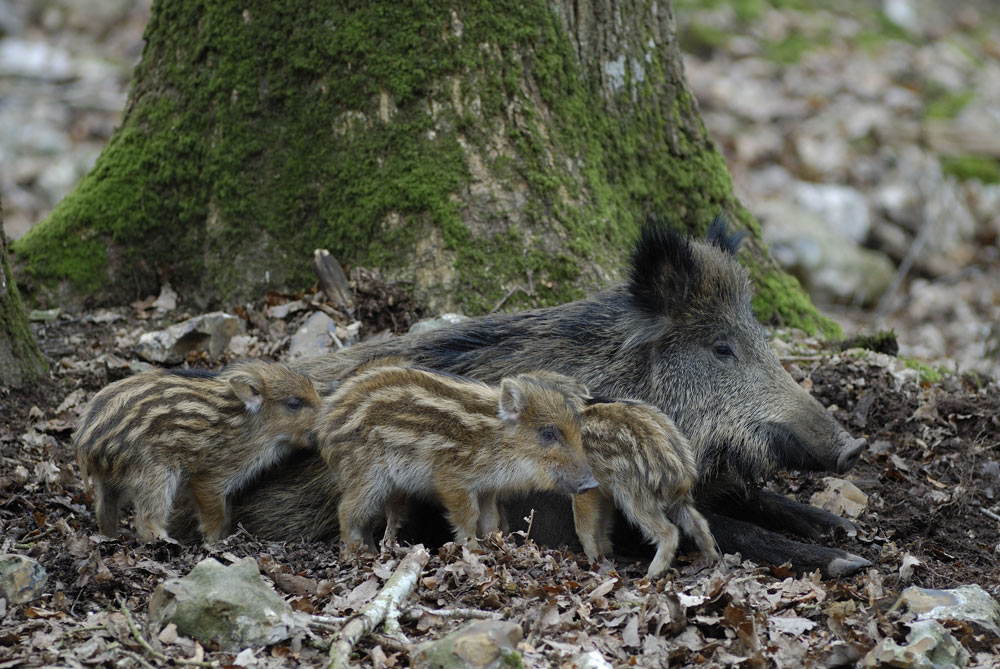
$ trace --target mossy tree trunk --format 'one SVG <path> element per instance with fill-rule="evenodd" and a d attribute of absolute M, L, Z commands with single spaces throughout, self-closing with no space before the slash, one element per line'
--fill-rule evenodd
<path fill-rule="evenodd" d="M 432 309 L 459 307 L 473 314 L 488 309 L 515 285 L 533 289 L 533 295 L 516 294 L 508 308 L 560 302 L 607 283 L 623 265 L 632 236 L 648 214 L 666 217 L 697 233 L 720 211 L 753 233 L 745 257 L 759 283 L 761 316 L 807 328 L 827 327 L 793 279 L 778 271 L 759 239 L 758 226 L 734 196 L 726 164 L 708 136 L 684 79 L 671 8 L 661 0 L 551 0 L 373 3 L 298 0 L 236 4 L 214 0 L 156 1 L 123 122 L 89 175 L 55 212 L 14 246 L 36 296 L 93 295 L 102 300 L 124 300 L 156 290 L 156 262 L 169 265 L 181 295 L 195 303 L 253 298 L 266 289 L 309 285 L 311 249 L 325 246 L 343 262 L 380 267 L 391 277 L 409 280 Z"/>
<path fill-rule="evenodd" d="M 19 293 L 8 263 L 7 242 L 3 229 L 2 203 L 0 203 L 0 387 L 18 387 L 37 379 L 45 372 L 44 359 L 28 326 L 28 322 Z"/>

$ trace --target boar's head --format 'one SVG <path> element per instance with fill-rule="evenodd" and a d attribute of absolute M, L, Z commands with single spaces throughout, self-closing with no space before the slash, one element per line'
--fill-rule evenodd
<path fill-rule="evenodd" d="M 641 379 L 643 396 L 654 399 L 689 437 L 703 475 L 725 468 L 745 478 L 762 478 L 780 467 L 844 471 L 852 466 L 867 442 L 852 438 L 823 406 L 790 377 L 768 345 L 767 335 L 752 313 L 750 275 L 733 257 L 743 235 L 729 235 L 721 216 L 711 225 L 705 242 L 692 242 L 655 223 L 646 223 L 634 252 L 627 294 L 632 306 L 628 311 L 640 321 L 630 324 L 631 331 L 622 345 L 626 357 L 633 358 L 639 352 L 648 371 Z"/>

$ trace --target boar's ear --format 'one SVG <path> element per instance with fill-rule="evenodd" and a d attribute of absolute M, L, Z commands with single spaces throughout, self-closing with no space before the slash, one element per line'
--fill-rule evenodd
<path fill-rule="evenodd" d="M 261 408 L 263 401 L 259 380 L 245 374 L 239 374 L 230 378 L 229 382 L 237 397 L 242 401 L 249 412 L 256 413 Z"/>
<path fill-rule="evenodd" d="M 517 421 L 525 408 L 527 403 L 527 398 L 523 387 L 514 379 L 506 378 L 501 381 L 501 387 L 499 403 L 499 410 L 498 414 L 501 420 L 508 423 L 513 423 Z"/>
<path fill-rule="evenodd" d="M 735 255 L 741 242 L 747 235 L 747 231 L 735 231 L 730 235 L 727 230 L 727 221 L 724 214 L 718 214 L 707 231 L 706 240 L 708 244 L 727 252 L 731 255 Z"/>
<path fill-rule="evenodd" d="M 664 223 L 651 218 L 646 221 L 632 255 L 630 277 L 628 289 L 638 307 L 650 315 L 667 316 L 672 310 L 671 305 L 688 302 L 699 286 L 701 272 L 688 240 L 669 229 Z"/>

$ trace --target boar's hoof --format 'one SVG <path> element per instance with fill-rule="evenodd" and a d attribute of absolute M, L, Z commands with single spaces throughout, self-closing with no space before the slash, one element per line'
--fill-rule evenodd
<path fill-rule="evenodd" d="M 843 432 L 839 435 L 838 439 L 842 444 L 837 462 L 837 473 L 844 473 L 855 465 L 862 451 L 866 450 L 867 444 L 867 440 L 863 438 L 853 438 L 847 432 Z"/>
<path fill-rule="evenodd" d="M 824 576 L 831 578 L 836 578 L 853 574 L 861 569 L 872 565 L 871 562 L 859 556 L 847 553 L 842 557 L 836 557 L 829 562 L 824 570 Z"/>

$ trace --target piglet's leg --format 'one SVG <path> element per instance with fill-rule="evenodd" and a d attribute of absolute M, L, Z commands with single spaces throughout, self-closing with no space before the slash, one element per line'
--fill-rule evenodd
<path fill-rule="evenodd" d="M 446 510 L 446 514 L 454 530 L 455 541 L 459 543 L 467 542 L 470 548 L 478 547 L 476 536 L 477 525 L 480 517 L 480 511 L 477 496 L 465 489 L 454 481 L 447 479 L 437 481 L 437 493 Z"/>
<path fill-rule="evenodd" d="M 363 543 L 370 551 L 375 552 L 376 548 L 371 526 L 383 508 L 388 495 L 384 494 L 378 494 L 374 486 L 368 486 L 363 483 L 347 487 L 343 492 L 338 509 L 340 531 L 342 540 L 353 550 Z M 394 523 L 394 518 L 389 520 Z"/>
<path fill-rule="evenodd" d="M 611 502 L 600 489 L 593 489 L 584 493 L 572 496 L 574 523 L 578 538 L 588 559 L 593 562 L 597 560 L 601 555 L 606 555 L 611 551 L 610 540 L 607 536 L 609 528 L 606 526 L 612 513 L 605 508 L 611 506 Z"/>
<path fill-rule="evenodd" d="M 229 517 L 226 501 L 222 487 L 204 479 L 194 478 L 190 485 L 191 493 L 198 510 L 203 536 L 207 542 L 217 542 L 229 534 Z"/>
<path fill-rule="evenodd" d="M 396 537 L 399 530 L 406 521 L 408 514 L 408 503 L 405 495 L 397 492 L 390 496 L 386 506 L 386 527 L 382 542 L 384 546 L 393 546 L 396 542 Z"/>
<path fill-rule="evenodd" d="M 484 537 L 499 529 L 500 517 L 496 495 L 491 493 L 481 493 L 478 498 L 479 509 L 480 509 L 477 525 L 477 536 Z"/>
<path fill-rule="evenodd" d="M 688 500 L 680 503 L 672 509 L 669 515 L 687 536 L 693 538 L 702 554 L 706 558 L 715 562 L 720 558 L 716 543 L 707 521 L 695 508 L 692 500 Z"/>
<path fill-rule="evenodd" d="M 135 483 L 134 492 L 137 531 L 140 539 L 146 543 L 158 539 L 169 539 L 166 524 L 172 510 L 173 502 L 178 486 L 179 477 L 177 473 L 165 468 L 156 467 L 143 471 Z"/>
<path fill-rule="evenodd" d="M 677 549 L 680 534 L 677 527 L 668 519 L 662 501 L 654 494 L 639 494 L 622 501 L 621 510 L 631 522 L 638 526 L 646 538 L 657 545 L 657 551 L 647 571 L 647 577 L 651 579 L 658 578 L 670 568 Z"/>

